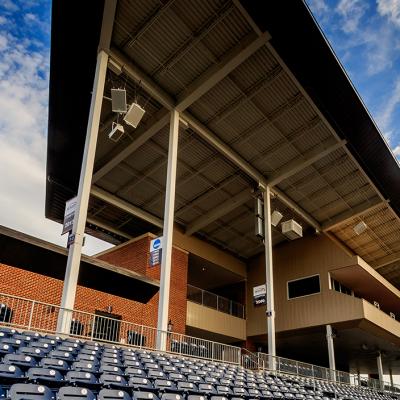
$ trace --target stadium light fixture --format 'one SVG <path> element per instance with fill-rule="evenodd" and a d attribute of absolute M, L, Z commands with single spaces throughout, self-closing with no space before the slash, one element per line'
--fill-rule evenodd
<path fill-rule="evenodd" d="M 271 215 L 271 225 L 275 227 L 277 226 L 282 219 L 283 217 L 282 213 L 276 210 L 274 210 Z"/>
<path fill-rule="evenodd" d="M 356 234 L 359 235 L 364 232 L 366 231 L 367 227 L 366 223 L 362 221 L 361 222 L 356 225 L 355 225 L 353 229 Z"/>
<path fill-rule="evenodd" d="M 126 113 L 124 117 L 124 122 L 133 127 L 134 128 L 136 128 L 140 122 L 142 118 L 145 113 L 145 110 L 137 103 L 135 102 L 131 104 L 131 105 Z"/>
<path fill-rule="evenodd" d="M 116 142 L 122 137 L 124 133 L 124 129 L 123 125 L 122 125 L 117 122 L 113 122 L 112 124 L 112 128 L 109 134 L 108 133 L 108 138 L 113 141 Z"/>

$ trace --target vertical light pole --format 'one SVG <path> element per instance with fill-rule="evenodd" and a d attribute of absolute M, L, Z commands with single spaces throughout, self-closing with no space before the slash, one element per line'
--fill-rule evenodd
<path fill-rule="evenodd" d="M 176 110 L 172 110 L 170 120 L 168 160 L 166 186 L 164 215 L 163 238 L 163 245 L 160 276 L 160 285 L 158 309 L 157 336 L 157 350 L 166 351 L 168 321 L 169 321 L 168 311 L 170 290 L 170 281 L 172 262 L 172 253 L 173 233 L 174 217 L 175 195 L 178 145 L 179 135 L 179 114 Z"/>
<path fill-rule="evenodd" d="M 268 352 L 270 357 L 269 364 L 270 369 L 274 370 L 275 368 L 276 345 L 275 338 L 275 318 L 274 295 L 273 267 L 272 250 L 271 214 L 270 199 L 271 195 L 269 186 L 262 187 L 264 204 L 264 235 L 265 257 L 266 279 L 267 303 L 267 309 L 266 313 L 267 317 L 268 350 Z"/>
<path fill-rule="evenodd" d="M 81 256 L 85 228 L 93 169 L 96 149 L 104 87 L 107 68 L 108 56 L 102 49 L 98 54 L 89 115 L 84 152 L 83 157 L 74 220 L 72 233 L 73 237 L 73 241 L 69 248 L 67 264 L 63 288 L 61 303 L 61 309 L 59 313 L 57 327 L 57 332 L 68 334 L 70 330 L 70 326 L 72 315 L 71 311 L 74 307 Z"/>

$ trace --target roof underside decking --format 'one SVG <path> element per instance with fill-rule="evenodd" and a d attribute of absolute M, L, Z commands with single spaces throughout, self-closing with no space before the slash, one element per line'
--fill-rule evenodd
<path fill-rule="evenodd" d="M 273 186 L 272 208 L 280 211 L 286 219 L 294 218 L 302 225 L 305 234 L 313 234 L 316 230 L 330 232 L 356 253 L 397 284 L 397 276 L 390 267 L 400 259 L 400 224 L 398 216 L 374 177 L 365 170 L 351 144 L 330 122 L 282 59 L 274 46 L 274 34 L 258 27 L 238 1 L 140 1 L 118 0 L 110 53 L 111 59 L 123 67 L 120 76 L 109 70 L 104 95 L 109 97 L 111 87 L 126 87 L 129 104 L 135 100 L 145 108 L 146 114 L 137 129 L 126 128 L 127 133 L 117 144 L 107 138 L 111 123 L 116 120 L 109 101 L 104 99 L 88 220 L 118 241 L 146 231 L 159 232 L 163 218 L 169 123 L 168 109 L 176 107 L 181 113 L 175 212 L 175 222 L 190 234 L 195 234 L 245 259 L 263 251 L 263 246 L 255 236 L 252 190 L 257 187 L 259 177 Z M 49 213 L 53 219 L 61 219 L 64 197 L 72 197 L 73 189 L 70 195 L 60 194 L 60 200 Z M 210 136 L 225 145 L 235 157 L 226 157 L 211 144 Z M 352 228 L 361 220 L 367 224 L 367 230 L 358 236 Z M 278 229 L 273 229 L 274 245 L 286 240 Z M 244 160 L 249 168 L 240 168 L 237 160 Z M 137 216 L 143 212 L 145 221 Z"/>

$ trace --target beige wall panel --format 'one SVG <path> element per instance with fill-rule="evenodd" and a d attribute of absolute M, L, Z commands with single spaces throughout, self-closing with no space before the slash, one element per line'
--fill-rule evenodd
<path fill-rule="evenodd" d="M 244 319 L 238 318 L 192 302 L 188 301 L 187 304 L 187 319 L 186 324 L 189 326 L 232 337 L 242 340 L 246 340 L 246 322 Z"/>
<path fill-rule="evenodd" d="M 329 284 L 328 271 L 350 263 L 353 259 L 331 240 L 325 236 L 317 235 L 286 243 L 275 248 L 273 253 L 276 321 L 277 332 L 292 329 L 297 329 L 307 326 L 320 325 L 325 323 L 349 319 L 358 318 L 362 315 L 362 303 L 354 298 L 329 290 Z M 266 324 L 265 307 L 253 307 L 252 291 L 254 286 L 264 283 L 265 279 L 265 272 L 264 257 L 262 256 L 252 261 L 248 267 L 247 294 L 247 336 L 266 334 Z M 321 293 L 314 295 L 287 301 L 287 281 L 309 276 L 320 274 Z"/>
<path fill-rule="evenodd" d="M 232 255 L 221 250 L 212 245 L 193 236 L 188 236 L 184 234 L 177 229 L 174 229 L 173 244 L 189 252 L 199 256 L 207 260 L 223 267 L 245 278 L 246 276 L 246 264 L 233 256 Z"/>

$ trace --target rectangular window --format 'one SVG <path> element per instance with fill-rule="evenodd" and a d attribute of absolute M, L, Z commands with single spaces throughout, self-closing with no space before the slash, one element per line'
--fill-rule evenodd
<path fill-rule="evenodd" d="M 304 296 L 320 293 L 320 279 L 319 275 L 316 275 L 308 277 L 299 279 L 291 281 L 288 281 L 287 285 L 288 291 L 288 299 L 291 299 Z"/>

